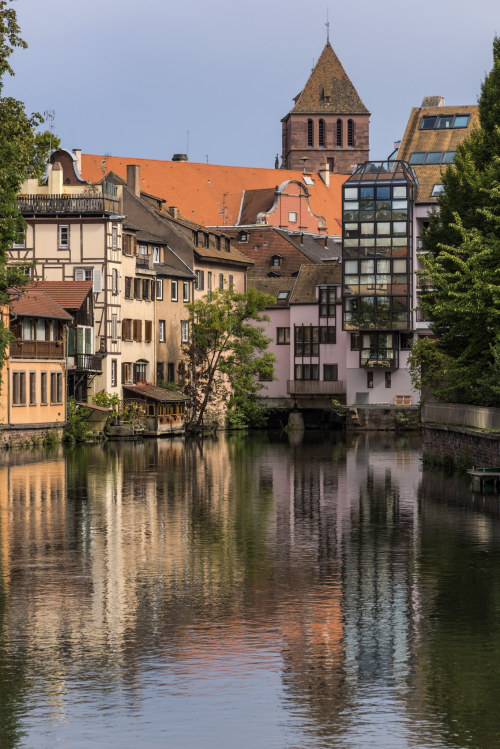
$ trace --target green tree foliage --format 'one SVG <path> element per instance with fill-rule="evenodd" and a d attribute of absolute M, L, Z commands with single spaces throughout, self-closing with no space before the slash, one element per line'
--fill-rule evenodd
<path fill-rule="evenodd" d="M 15 242 L 20 240 L 26 224 L 17 209 L 17 198 L 22 183 L 29 177 L 42 177 L 45 172 L 50 140 L 50 131 L 36 132 L 39 125 L 43 123 L 43 118 L 38 114 L 27 115 L 23 103 L 13 98 L 2 96 L 5 76 L 14 74 L 9 59 L 15 48 L 26 48 L 26 44 L 21 37 L 15 10 L 11 6 L 10 0 L 0 0 L 0 304 L 6 304 L 8 300 L 7 289 L 13 286 L 25 285 L 27 279 L 22 270 L 6 266 L 7 251 Z M 9 336 L 8 332 L 0 324 L 0 370 Z M 52 137 L 52 145 L 57 148 L 59 139 Z"/>
<path fill-rule="evenodd" d="M 179 373 L 184 382 L 184 393 L 189 396 L 191 407 L 191 423 L 195 426 L 201 426 L 208 407 L 226 403 L 228 410 L 229 424 L 243 426 L 254 424 L 261 414 L 255 397 L 261 388 L 260 379 L 272 379 L 274 371 L 274 356 L 266 351 L 269 341 L 259 324 L 268 318 L 261 313 L 272 298 L 250 287 L 247 294 L 240 294 L 230 290 L 218 290 L 188 306 L 190 341 L 183 346 L 184 361 L 180 364 Z"/>
<path fill-rule="evenodd" d="M 455 164 L 447 168 L 443 175 L 444 190 L 438 201 L 440 211 L 431 215 L 429 229 L 423 234 L 424 248 L 430 252 L 423 261 L 424 268 L 419 274 L 422 291 L 419 306 L 432 326 L 437 341 L 431 343 L 422 339 L 415 345 L 410 360 L 414 381 L 441 399 L 488 405 L 500 405 L 495 373 L 499 369 L 500 341 L 500 38 L 495 38 L 493 45 L 493 69 L 483 82 L 479 104 L 480 128 L 475 128 L 457 149 Z"/>

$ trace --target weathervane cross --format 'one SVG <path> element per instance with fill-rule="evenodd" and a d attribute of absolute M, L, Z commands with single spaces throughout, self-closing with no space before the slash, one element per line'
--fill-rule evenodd
<path fill-rule="evenodd" d="M 330 25 L 328 11 L 328 7 L 327 9 L 327 21 L 325 24 L 325 25 L 327 29 L 327 42 L 328 44 L 330 40 L 329 39 Z"/>

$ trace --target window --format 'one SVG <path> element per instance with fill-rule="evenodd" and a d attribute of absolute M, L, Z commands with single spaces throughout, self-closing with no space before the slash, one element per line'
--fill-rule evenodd
<path fill-rule="evenodd" d="M 224 277 L 223 273 L 219 273 L 219 289 L 223 289 L 224 287 Z"/>
<path fill-rule="evenodd" d="M 152 321 L 148 320 L 145 320 L 145 334 L 144 339 L 145 337 L 145 342 L 151 342 L 152 340 Z"/>
<path fill-rule="evenodd" d="M 118 241 L 118 228 L 115 224 L 112 227 L 112 249 L 117 249 Z"/>
<path fill-rule="evenodd" d="M 198 244 L 198 240 L 199 236 L 197 231 L 193 231 L 192 234 L 192 240 L 194 245 L 197 246 Z"/>
<path fill-rule="evenodd" d="M 275 330 L 277 330 L 277 336 L 276 340 L 277 344 L 282 345 L 290 344 L 290 327 L 279 327 Z"/>
<path fill-rule="evenodd" d="M 156 299 L 159 300 L 163 300 L 163 279 L 157 279 L 156 282 Z"/>
<path fill-rule="evenodd" d="M 320 343 L 325 344 L 332 344 L 336 343 L 336 327 L 332 326 L 321 326 L 319 329 L 319 333 Z"/>
<path fill-rule="evenodd" d="M 288 300 L 290 292 L 282 290 L 283 291 L 279 291 L 277 295 L 277 300 L 280 301 L 284 301 Z"/>
<path fill-rule="evenodd" d="M 142 382 L 146 382 L 147 378 L 146 368 L 147 366 L 147 362 L 139 361 L 133 364 L 133 379 L 134 383 Z"/>
<path fill-rule="evenodd" d="M 320 119 L 318 125 L 318 141 L 319 147 L 324 147 L 325 145 L 325 124 L 323 119 Z"/>
<path fill-rule="evenodd" d="M 181 321 L 181 343 L 185 344 L 190 342 L 189 341 L 189 322 L 187 321 Z"/>
<path fill-rule="evenodd" d="M 132 298 L 132 278 L 130 277 L 125 277 L 125 298 L 129 299 Z"/>
<path fill-rule="evenodd" d="M 369 371 L 367 373 L 367 387 L 368 389 L 372 389 L 373 387 L 373 372 Z"/>
<path fill-rule="evenodd" d="M 142 296 L 143 300 L 149 301 L 150 297 L 150 279 L 142 279 Z"/>
<path fill-rule="evenodd" d="M 355 351 L 360 350 L 361 346 L 361 340 L 360 333 L 356 332 L 355 333 L 351 333 L 351 345 L 350 347 L 352 351 Z"/>
<path fill-rule="evenodd" d="M 147 256 L 148 254 L 148 249 L 147 245 L 139 245 L 139 255 Z"/>
<path fill-rule="evenodd" d="M 58 249 L 69 249 L 69 241 L 70 237 L 69 232 L 69 225 L 58 225 Z"/>
<path fill-rule="evenodd" d="M 175 380 L 175 363 L 173 362 L 168 362 L 167 367 L 167 381 L 170 382 L 174 382 Z"/>
<path fill-rule="evenodd" d="M 289 211 L 289 222 L 292 223 L 296 223 L 297 221 L 297 212 L 295 211 Z"/>
<path fill-rule="evenodd" d="M 171 300 L 174 301 L 178 301 L 178 284 L 177 280 L 172 280 L 171 283 Z"/>
<path fill-rule="evenodd" d="M 238 235 L 238 242 L 248 242 L 248 234 L 247 232 L 243 230 Z M 220 246 L 217 248 L 220 249 Z"/>
<path fill-rule="evenodd" d="M 74 268 L 74 281 L 93 281 L 93 268 Z"/>
<path fill-rule="evenodd" d="M 312 119 L 308 119 L 307 126 L 307 143 L 308 147 L 313 147 L 314 133 L 314 126 L 313 121 Z"/>
<path fill-rule="evenodd" d="M 26 234 L 25 229 L 18 234 L 18 241 L 13 243 L 13 248 L 24 248 L 26 245 Z"/>
<path fill-rule="evenodd" d="M 470 114 L 464 114 L 460 115 L 424 115 L 421 121 L 420 128 L 425 130 L 434 129 L 467 128 L 470 118 Z"/>
<path fill-rule="evenodd" d="M 195 273 L 196 278 L 195 285 L 195 289 L 200 290 L 204 290 L 204 271 L 202 270 L 196 270 Z"/>
<path fill-rule="evenodd" d="M 162 382 L 163 382 L 165 378 L 164 375 L 164 363 L 162 362 L 157 362 L 156 367 L 156 381 L 158 385 Z"/>
<path fill-rule="evenodd" d="M 134 296 L 133 294 L 134 299 L 141 299 L 141 280 L 137 278 L 134 278 Z"/>
<path fill-rule="evenodd" d="M 343 124 L 341 119 L 337 119 L 336 130 L 336 143 L 337 147 L 342 147 L 342 134 Z"/>
<path fill-rule="evenodd" d="M 319 288 L 319 317 L 328 317 L 335 318 L 336 310 L 336 287 Z"/>
<path fill-rule="evenodd" d="M 47 372 L 40 372 L 40 402 L 42 405 L 46 405 L 48 401 L 47 398 Z"/>
<path fill-rule="evenodd" d="M 12 386 L 13 400 L 12 398 L 13 405 L 25 405 L 26 401 L 26 372 L 13 372 L 12 379 Z"/>
<path fill-rule="evenodd" d="M 457 151 L 432 151 L 430 152 L 413 152 L 410 157 L 409 163 L 412 165 L 426 165 L 447 164 L 453 162 Z"/>
<path fill-rule="evenodd" d="M 411 350 L 413 342 L 413 333 L 406 333 L 402 332 L 400 335 L 400 350 Z"/>
<path fill-rule="evenodd" d="M 318 364 L 295 364 L 294 380 L 319 380 L 319 368 Z"/>
<path fill-rule="evenodd" d="M 122 382 L 124 383 L 128 383 L 132 382 L 132 372 L 133 372 L 131 363 L 123 363 L 122 366 Z"/>
<path fill-rule="evenodd" d="M 431 196 L 436 197 L 442 194 L 444 190 L 444 186 L 443 184 L 436 183 L 433 187 L 431 194 Z"/>
<path fill-rule="evenodd" d="M 133 340 L 137 342 L 143 341 L 142 340 L 142 320 L 138 320 L 134 319 L 133 322 Z"/>
<path fill-rule="evenodd" d="M 114 295 L 118 295 L 119 291 L 119 274 L 117 269 L 112 269 L 112 294 Z"/>
<path fill-rule="evenodd" d="M 211 298 L 212 282 L 212 272 L 208 270 L 207 275 L 207 294 L 209 300 Z"/>
<path fill-rule="evenodd" d="M 325 364 L 323 368 L 323 381 L 338 381 L 338 364 Z"/>
<path fill-rule="evenodd" d="M 127 234 L 122 234 L 122 254 L 127 255 L 134 255 L 134 246 L 135 240 L 134 236 Z"/>
<path fill-rule="evenodd" d="M 52 404 L 62 404 L 62 373 L 58 372 L 51 372 L 50 379 L 50 396 Z"/>
<path fill-rule="evenodd" d="M 383 374 L 385 374 L 385 388 L 391 388 L 391 372 L 389 371 L 387 371 Z"/>
<path fill-rule="evenodd" d="M 158 264 L 160 263 L 160 247 L 156 246 L 152 247 L 153 263 Z"/>
<path fill-rule="evenodd" d="M 117 314 L 112 314 L 111 319 L 111 337 L 114 342 L 118 339 L 118 321 Z"/>
<path fill-rule="evenodd" d="M 183 301 L 185 302 L 189 302 L 190 300 L 190 286 L 189 282 L 185 281 L 183 283 Z"/>
<path fill-rule="evenodd" d="M 353 147 L 354 145 L 354 123 L 352 119 L 349 119 L 347 125 L 347 143 L 348 147 Z"/>
<path fill-rule="evenodd" d="M 319 328 L 316 326 L 295 326 L 295 356 L 303 356 L 307 357 L 319 355 Z M 311 378 L 303 378 L 307 380 Z"/>
<path fill-rule="evenodd" d="M 132 326 L 133 322 L 132 319 L 123 319 L 122 324 L 122 340 L 133 340 Z"/>
<path fill-rule="evenodd" d="M 329 169 L 329 170 L 332 174 L 334 171 L 335 161 L 333 157 L 327 157 L 326 161 L 327 161 Z"/>
<path fill-rule="evenodd" d="M 277 268 L 281 267 L 282 256 L 280 255 L 274 255 L 272 256 L 271 257 L 271 266 Z"/>
<path fill-rule="evenodd" d="M 232 290 L 233 290 L 234 286 L 234 279 L 232 274 L 229 274 L 229 278 L 228 276 L 229 282 L 229 289 Z"/>
<path fill-rule="evenodd" d="M 115 388 L 118 384 L 117 371 L 118 364 L 117 359 L 111 359 L 111 386 Z"/>
<path fill-rule="evenodd" d="M 29 372 L 29 401 L 30 405 L 36 405 L 36 372 Z"/>
<path fill-rule="evenodd" d="M 165 342 L 165 320 L 159 320 L 159 342 Z"/>

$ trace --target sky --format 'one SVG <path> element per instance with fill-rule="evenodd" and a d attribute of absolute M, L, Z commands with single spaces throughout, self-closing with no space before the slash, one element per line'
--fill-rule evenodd
<path fill-rule="evenodd" d="M 5 82 L 4 95 L 23 100 L 28 111 L 54 111 L 54 130 L 65 148 L 81 148 L 83 152 L 169 160 L 174 153 L 188 153 L 189 161 L 273 168 L 276 154 L 281 154 L 281 119 L 293 107 L 293 99 L 303 87 L 326 42 L 328 13 L 331 43 L 371 115 L 370 158 L 385 159 L 403 134 L 412 107 L 420 105 L 424 95 L 442 95 L 447 105 L 476 104 L 483 78 L 492 66 L 492 40 L 500 31 L 500 0 L 346 0 L 342 3 L 323 0 L 103 0 L 19 0 L 13 3 L 28 50 L 17 50 L 11 60 L 16 76 Z"/>

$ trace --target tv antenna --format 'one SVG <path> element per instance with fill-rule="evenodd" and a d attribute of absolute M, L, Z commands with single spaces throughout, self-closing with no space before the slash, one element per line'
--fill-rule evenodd
<path fill-rule="evenodd" d="M 49 153 L 53 152 L 52 151 L 52 141 L 53 131 L 55 116 L 55 110 L 45 110 L 43 113 L 44 120 L 49 122 L 49 130 L 50 134 L 49 139 Z"/>

